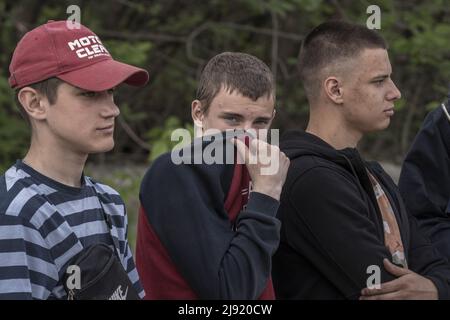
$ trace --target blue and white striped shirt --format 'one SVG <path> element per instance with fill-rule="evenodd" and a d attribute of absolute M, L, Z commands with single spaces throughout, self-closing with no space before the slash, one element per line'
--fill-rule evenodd
<path fill-rule="evenodd" d="M 134 287 L 142 299 L 144 294 L 127 239 L 127 218 L 123 201 L 118 193 L 112 188 L 94 181 L 84 175 L 81 188 L 70 187 L 55 181 L 39 173 L 22 162 L 18 160 L 0 179 L 0 299 L 62 299 L 67 297 L 61 280 L 71 259 L 84 248 L 95 243 L 105 243 L 113 247 L 113 240 L 117 247 L 117 253 Z M 111 225 L 110 230 L 105 221 L 105 213 Z"/>

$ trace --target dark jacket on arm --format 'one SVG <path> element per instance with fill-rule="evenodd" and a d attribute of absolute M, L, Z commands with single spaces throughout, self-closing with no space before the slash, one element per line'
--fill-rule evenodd
<path fill-rule="evenodd" d="M 407 155 L 403 164 L 399 182 L 400 191 L 410 214 L 417 218 L 419 224 L 444 256 L 450 259 L 450 124 L 442 109 L 439 108 L 428 114 Z"/>
<path fill-rule="evenodd" d="M 338 151 L 316 136 L 305 132 L 293 131 L 286 134 L 281 141 L 281 150 L 285 152 L 290 159 L 291 163 L 286 182 L 283 189 L 278 216 L 282 223 L 280 246 L 273 259 L 273 278 L 276 296 L 280 299 L 359 299 L 361 289 L 367 287 L 367 281 L 372 272 L 368 272 L 368 267 L 374 265 L 379 266 L 381 273 L 381 282 L 387 282 L 396 278 L 384 269 L 383 259 L 388 258 L 391 262 L 391 255 L 384 243 L 383 223 L 372 186 L 366 171 L 369 170 L 378 180 L 390 201 L 397 219 L 405 251 L 405 255 L 410 269 L 432 280 L 438 290 L 440 298 L 449 298 L 449 289 L 450 269 L 447 261 L 438 254 L 429 241 L 418 232 L 416 221 L 408 216 L 396 186 L 377 162 L 368 163 L 362 160 L 357 150 L 350 148 Z"/>

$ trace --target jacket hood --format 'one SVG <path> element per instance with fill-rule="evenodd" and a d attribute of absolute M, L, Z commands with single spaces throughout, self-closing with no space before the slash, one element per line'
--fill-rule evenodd
<path fill-rule="evenodd" d="M 359 157 L 358 151 L 354 148 L 346 148 L 341 150 L 337 150 L 323 140 L 316 136 L 307 132 L 298 130 L 289 130 L 281 137 L 280 148 L 289 158 L 291 160 L 304 156 L 309 155 L 320 157 L 342 165 L 346 165 L 349 161 Z"/>

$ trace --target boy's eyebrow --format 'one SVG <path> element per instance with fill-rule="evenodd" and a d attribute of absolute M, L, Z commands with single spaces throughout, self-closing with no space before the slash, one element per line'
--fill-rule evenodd
<path fill-rule="evenodd" d="M 244 118 L 241 114 L 236 113 L 232 112 L 228 112 L 224 111 L 226 112 L 221 112 L 221 114 L 219 115 L 224 116 L 233 117 L 241 119 Z M 258 117 L 254 120 L 259 121 L 263 120 L 265 121 L 269 121 L 273 118 L 271 117 L 261 116 L 259 117 Z"/>
<path fill-rule="evenodd" d="M 390 77 L 390 75 L 388 74 L 379 74 L 381 75 L 377 75 L 372 78 L 372 80 L 380 80 L 385 79 Z"/>
<path fill-rule="evenodd" d="M 76 92 L 97 92 L 95 93 L 105 92 L 111 90 L 116 90 L 117 88 L 117 86 L 113 87 L 112 88 L 101 91 L 94 91 L 86 89 L 83 89 L 75 86 L 71 86 L 75 89 L 72 89 Z"/>
<path fill-rule="evenodd" d="M 263 120 L 265 121 L 269 121 L 273 118 L 272 117 L 268 117 L 263 116 L 259 117 L 258 117 L 254 120 L 259 121 Z"/>
<path fill-rule="evenodd" d="M 221 115 L 224 116 L 230 116 L 238 118 L 243 118 L 243 116 L 242 115 L 237 113 L 229 112 L 223 111 L 225 112 L 221 112 Z"/>

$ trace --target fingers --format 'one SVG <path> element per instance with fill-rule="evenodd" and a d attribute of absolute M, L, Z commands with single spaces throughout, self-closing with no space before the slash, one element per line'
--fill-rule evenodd
<path fill-rule="evenodd" d="M 269 151 L 272 150 L 273 147 L 275 147 L 264 141 L 259 139 L 252 139 L 251 141 L 250 139 L 249 148 L 250 152 L 255 155 L 258 154 L 268 154 Z M 263 150 L 266 151 L 267 152 L 262 152 Z"/>
<path fill-rule="evenodd" d="M 387 282 L 381 284 L 379 289 L 374 288 L 374 289 L 365 288 L 361 291 L 361 295 L 364 296 L 371 296 L 385 294 L 395 292 L 402 289 L 403 285 L 403 279 L 399 278 L 391 281 Z"/>
<path fill-rule="evenodd" d="M 410 270 L 405 268 L 399 267 L 390 262 L 388 259 L 384 259 L 383 262 L 384 266 L 386 270 L 387 271 L 393 275 L 397 276 L 398 277 L 411 273 L 411 271 Z"/>
<path fill-rule="evenodd" d="M 281 189 L 286 177 L 290 162 L 288 157 L 280 150 L 278 146 L 256 139 L 251 140 L 248 147 L 246 145 L 242 140 L 234 138 L 232 140 L 236 147 L 241 158 L 247 167 L 255 187 L 257 185 L 262 188 L 262 183 L 277 189 Z M 266 176 L 266 178 L 262 178 L 261 176 Z"/>
<path fill-rule="evenodd" d="M 281 160 L 280 163 L 285 166 L 289 161 L 285 154 L 279 150 L 279 147 L 270 144 L 264 141 L 257 139 L 252 139 L 250 142 L 248 148 L 242 140 L 233 137 L 232 142 L 236 145 L 238 152 L 246 164 L 255 164 L 259 163 L 264 165 L 268 165 L 272 162 Z"/>
<path fill-rule="evenodd" d="M 439 298 L 439 295 L 436 286 L 428 279 L 413 272 L 409 273 L 411 274 L 406 275 L 387 283 L 383 284 L 380 290 L 375 289 L 371 290 L 366 288 L 367 289 L 362 290 L 363 295 L 360 298 L 360 300 L 381 300 L 396 299 L 435 300 Z"/>
<path fill-rule="evenodd" d="M 398 278 L 388 282 L 382 283 L 379 289 L 372 289 L 366 288 L 361 291 L 362 296 L 370 296 L 381 295 L 394 292 L 401 290 L 405 287 L 405 282 L 407 279 L 402 277 L 413 272 L 409 270 L 404 268 L 402 268 L 397 266 L 391 263 L 388 259 L 384 259 L 383 262 L 385 268 L 388 272 L 392 274 Z"/>

